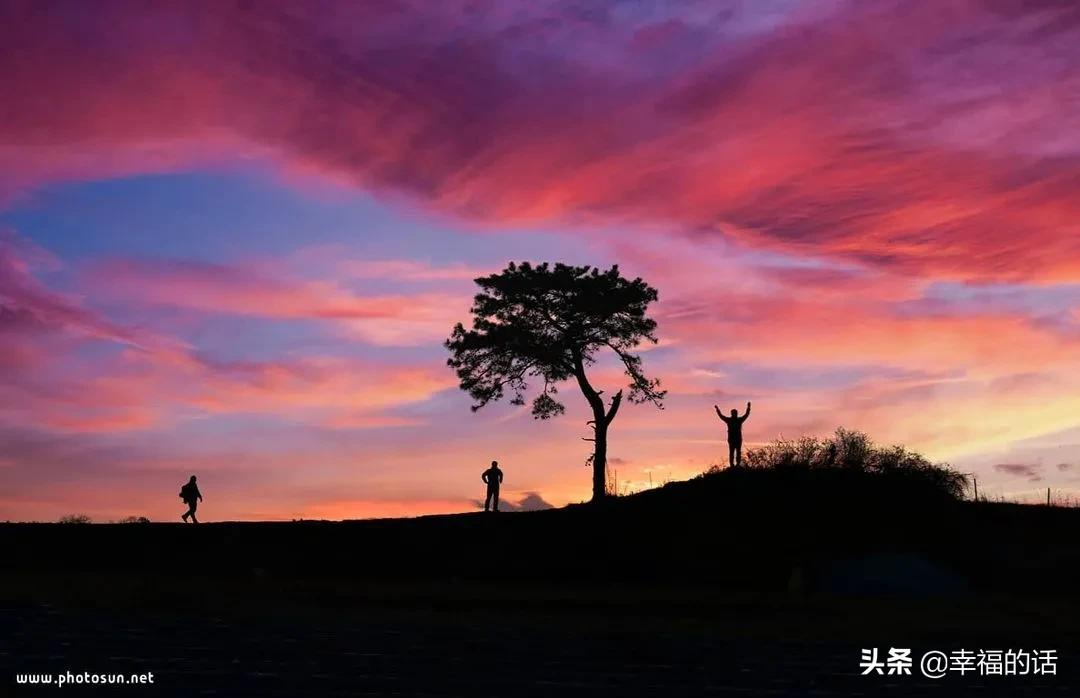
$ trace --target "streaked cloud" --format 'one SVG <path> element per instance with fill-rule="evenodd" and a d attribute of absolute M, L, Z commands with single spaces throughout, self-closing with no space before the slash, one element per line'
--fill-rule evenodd
<path fill-rule="evenodd" d="M 484 223 L 604 221 L 659 222 L 706 235 L 725 235 L 751 245 L 954 279 L 1072 279 L 1077 256 L 1076 159 L 1080 152 L 1075 101 L 1080 21 L 1074 9 L 1053 1 L 1008 7 L 982 0 L 935 2 L 728 3 L 662 4 L 635 10 L 620 3 L 514 3 L 479 13 L 470 3 L 393 3 L 376 6 L 330 3 L 316 11 L 285 3 L 158 3 L 152 8 L 121 1 L 104 4 L 92 17 L 75 6 L 45 12 L 31 3 L 8 4 L 1 37 L 14 59 L 0 67 L 12 98 L 0 114 L 5 146 L 0 166 L 12 181 L 104 176 L 172 167 L 175 154 L 139 158 L 140 150 L 178 151 L 169 144 L 193 145 L 190 163 L 271 154 L 288 167 L 345 181 Z"/>

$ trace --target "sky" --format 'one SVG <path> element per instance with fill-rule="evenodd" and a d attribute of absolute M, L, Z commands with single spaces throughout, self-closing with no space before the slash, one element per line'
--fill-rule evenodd
<path fill-rule="evenodd" d="M 179 485 L 198 474 L 206 519 L 360 518 L 474 510 L 489 460 L 500 460 L 510 507 L 561 505 L 590 497 L 585 401 L 567 385 L 565 416 L 543 422 L 505 403 L 473 413 L 445 360 L 443 342 L 455 322 L 467 320 L 475 279 L 521 259 L 619 267 L 656 287 L 659 344 L 644 351 L 645 369 L 669 390 L 665 409 L 626 405 L 611 428 L 610 464 L 623 491 L 693 476 L 726 458 L 723 427 L 711 409 L 756 405 L 744 431 L 748 444 L 854 428 L 885 444 L 900 443 L 977 476 L 981 495 L 1017 499 L 1080 495 L 1080 7 L 1070 0 L 443 1 L 311 2 L 0 0 L 0 450 L 0 520 L 54 520 L 61 515 L 179 517 Z M 601 363 L 592 382 L 613 393 L 621 378 L 613 365 Z"/>

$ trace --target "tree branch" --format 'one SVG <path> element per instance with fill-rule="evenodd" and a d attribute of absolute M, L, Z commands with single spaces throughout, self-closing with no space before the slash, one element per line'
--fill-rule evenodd
<path fill-rule="evenodd" d="M 610 407 L 605 417 L 605 426 L 609 425 L 616 415 L 620 407 L 623 395 L 623 391 L 619 390 L 612 399 Z"/>
<path fill-rule="evenodd" d="M 585 373 L 582 356 L 579 351 L 574 350 L 572 354 L 574 365 L 574 373 L 580 388 L 588 401 L 598 419 L 603 418 L 604 414 L 604 406 L 599 394 L 592 386 L 589 382 Z"/>

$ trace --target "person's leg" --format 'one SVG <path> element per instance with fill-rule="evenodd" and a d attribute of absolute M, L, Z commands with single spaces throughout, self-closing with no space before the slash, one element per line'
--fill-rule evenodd
<path fill-rule="evenodd" d="M 493 492 L 493 510 L 498 513 L 499 510 L 499 490 L 495 489 Z"/>
<path fill-rule="evenodd" d="M 188 517 L 190 514 L 190 505 L 188 505 L 189 507 L 188 511 L 184 512 L 181 517 L 184 522 L 187 522 Z"/>
<path fill-rule="evenodd" d="M 484 511 L 487 512 L 489 511 L 492 497 L 492 490 L 489 488 L 487 491 L 484 506 Z"/>
<path fill-rule="evenodd" d="M 193 500 L 190 507 L 190 515 L 193 523 L 199 523 L 196 517 L 197 501 Z"/>
<path fill-rule="evenodd" d="M 729 442 L 729 467 L 736 467 L 735 453 L 736 455 L 736 448 L 734 444 Z"/>
<path fill-rule="evenodd" d="M 735 445 L 735 461 L 737 467 L 741 467 L 741 460 L 742 456 L 741 451 L 741 441 Z"/>

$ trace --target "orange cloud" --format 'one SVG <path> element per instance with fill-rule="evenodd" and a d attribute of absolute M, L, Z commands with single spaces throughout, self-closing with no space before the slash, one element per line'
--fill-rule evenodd
<path fill-rule="evenodd" d="M 435 514 L 463 513 L 474 510 L 470 501 L 464 500 L 367 500 L 350 500 L 315 502 L 302 506 L 301 518 L 338 520 L 345 519 L 414 517 Z"/>

